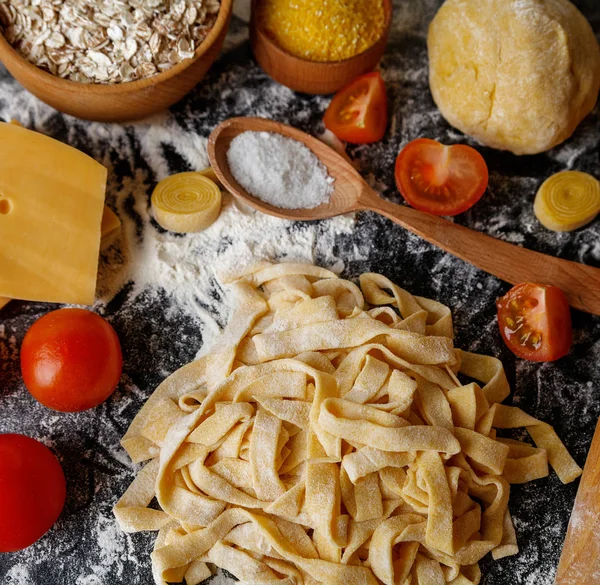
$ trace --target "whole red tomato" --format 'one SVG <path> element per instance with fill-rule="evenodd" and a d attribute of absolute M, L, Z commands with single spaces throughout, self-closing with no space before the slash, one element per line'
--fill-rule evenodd
<path fill-rule="evenodd" d="M 13 552 L 28 547 L 39 539 L 51 528 L 58 518 L 63 508 L 66 495 L 66 487 L 64 475 L 59 462 L 49 449 L 39 442 L 26 436 L 15 434 L 0 434 L 0 552 Z"/>
<path fill-rule="evenodd" d="M 26 387 L 39 402 L 52 409 L 65 412 L 81 411 L 97 406 L 106 400 L 116 388 L 122 374 L 122 354 L 119 340 L 115 331 L 107 321 L 93 312 L 82 309 L 61 309 L 47 314 L 34 323 L 25 336 L 21 350 L 21 370 Z"/>

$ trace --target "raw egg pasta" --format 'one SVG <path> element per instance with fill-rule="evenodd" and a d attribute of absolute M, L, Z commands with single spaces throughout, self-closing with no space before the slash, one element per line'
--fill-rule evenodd
<path fill-rule="evenodd" d="M 183 582 L 194 585 L 210 576 L 209 562 L 254 585 L 405 585 L 476 585 L 481 579 L 478 561 L 489 552 L 496 560 L 519 551 L 508 507 L 510 485 L 547 476 L 550 464 L 564 483 L 574 480 L 581 472 L 551 427 L 516 408 L 500 404 L 510 392 L 500 360 L 455 349 L 450 309 L 434 301 L 413 296 L 379 274 L 362 274 L 359 287 L 322 268 L 298 264 L 262 264 L 232 282 L 238 307 L 212 353 L 181 368 L 159 386 L 132 423 L 121 442 L 134 462 L 148 461 L 113 510 L 124 531 L 159 530 L 151 560 L 156 583 Z M 536 446 L 496 436 L 496 429 L 526 428 Z M 155 497 L 161 510 L 148 507 Z M 461 383 L 458 374 L 474 381 Z"/>

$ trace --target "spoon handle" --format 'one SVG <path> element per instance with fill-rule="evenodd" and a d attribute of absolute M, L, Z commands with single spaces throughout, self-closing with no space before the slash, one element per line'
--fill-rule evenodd
<path fill-rule="evenodd" d="M 358 206 L 362 209 L 368 209 L 384 216 L 433 244 L 461 259 L 512 284 L 527 282 L 557 286 L 564 292 L 571 306 L 589 313 L 600 315 L 600 269 L 574 262 L 557 258 L 516 246 L 418 210 L 384 200 L 369 188 L 364 190 L 359 199 Z"/>

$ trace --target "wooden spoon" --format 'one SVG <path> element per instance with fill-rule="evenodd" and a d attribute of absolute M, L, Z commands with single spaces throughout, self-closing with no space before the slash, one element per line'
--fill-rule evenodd
<path fill-rule="evenodd" d="M 600 422 L 596 430 L 586 462 L 581 482 L 570 521 L 554 585 L 591 585 L 600 583 Z"/>
<path fill-rule="evenodd" d="M 382 199 L 344 158 L 319 140 L 299 130 L 277 122 L 260 118 L 241 117 L 226 120 L 215 128 L 209 137 L 208 152 L 211 164 L 223 185 L 234 195 L 258 210 L 277 217 L 293 220 L 311 220 L 327 218 L 354 211 L 369 210 L 381 214 L 431 243 L 487 272 L 511 283 L 531 282 L 556 286 L 562 289 L 573 307 L 600 316 L 600 269 L 569 261 L 521 248 L 432 215 Z M 232 140 L 243 131 L 265 131 L 278 133 L 302 142 L 320 159 L 334 179 L 334 192 L 328 203 L 312 209 L 282 209 L 263 202 L 249 194 L 233 177 L 227 161 L 227 151 Z"/>

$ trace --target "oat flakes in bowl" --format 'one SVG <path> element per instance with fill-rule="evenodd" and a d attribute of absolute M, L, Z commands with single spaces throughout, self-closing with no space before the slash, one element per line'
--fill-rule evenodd
<path fill-rule="evenodd" d="M 121 121 L 140 118 L 168 107 L 180 99 L 202 79 L 220 52 L 231 16 L 232 0 L 0 0 L 0 59 L 15 78 L 42 100 L 60 110 L 78 117 L 102 121 Z"/>
<path fill-rule="evenodd" d="M 195 50 L 207 36 L 214 25 L 220 6 L 219 0 L 67 0 L 4 0 L 0 5 L 0 23 L 5 39 L 28 61 L 60 77 L 83 83 L 116 83 L 145 78 L 168 69 L 185 59 L 193 58 Z"/>

